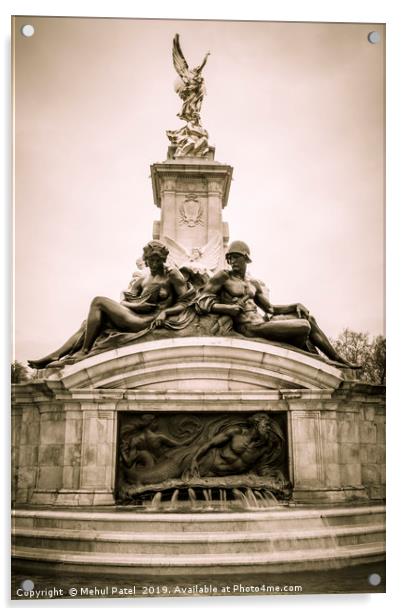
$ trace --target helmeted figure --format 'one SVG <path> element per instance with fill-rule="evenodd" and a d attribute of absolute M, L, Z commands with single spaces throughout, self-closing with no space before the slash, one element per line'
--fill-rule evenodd
<path fill-rule="evenodd" d="M 286 343 L 303 350 L 318 354 L 319 349 L 326 357 L 335 362 L 350 366 L 336 351 L 325 334 L 319 327 L 315 319 L 303 305 L 299 303 L 287 305 L 272 305 L 264 291 L 264 287 L 257 279 L 247 277 L 247 264 L 251 262 L 249 246 L 243 241 L 236 240 L 231 243 L 226 254 L 226 259 L 232 269 L 219 271 L 210 279 L 197 303 L 198 310 L 202 313 L 212 313 L 232 316 L 235 330 L 247 337 L 260 337 L 270 341 Z"/>

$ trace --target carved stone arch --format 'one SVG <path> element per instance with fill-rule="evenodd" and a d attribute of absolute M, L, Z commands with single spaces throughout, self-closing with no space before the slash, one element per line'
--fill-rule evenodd
<path fill-rule="evenodd" d="M 336 389 L 344 379 L 342 371 L 320 359 L 305 353 L 272 344 L 234 338 L 218 337 L 193 338 L 189 337 L 163 340 L 136 344 L 105 352 L 88 358 L 48 375 L 47 380 L 61 380 L 66 388 L 112 388 L 166 390 L 170 389 L 215 391 L 284 389 Z"/>

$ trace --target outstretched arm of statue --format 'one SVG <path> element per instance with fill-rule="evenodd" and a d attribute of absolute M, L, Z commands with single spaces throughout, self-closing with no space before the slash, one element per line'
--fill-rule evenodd
<path fill-rule="evenodd" d="M 282 314 L 284 315 L 293 314 L 297 315 L 298 318 L 302 318 L 309 319 L 309 313 L 308 309 L 304 307 L 301 303 L 292 304 L 288 305 L 272 305 L 271 303 L 264 293 L 263 289 L 258 281 L 253 280 L 253 284 L 256 286 L 257 292 L 255 297 L 255 301 L 257 305 L 261 308 L 267 313 L 275 315 Z"/>
<path fill-rule="evenodd" d="M 174 316 L 181 313 L 184 309 L 186 307 L 182 304 L 176 304 L 176 305 L 170 308 L 164 309 L 162 309 L 156 317 L 155 316 L 154 322 L 157 327 L 161 326 L 166 319 L 171 316 Z"/>
<path fill-rule="evenodd" d="M 297 317 L 303 319 L 308 319 L 310 315 L 309 311 L 303 304 L 299 303 L 287 305 L 277 305 L 273 306 L 274 315 L 281 314 L 297 314 Z"/>
<path fill-rule="evenodd" d="M 254 300 L 258 307 L 265 311 L 265 313 L 270 315 L 274 314 L 274 307 L 269 300 L 264 291 L 261 285 L 257 280 L 252 280 L 253 283 L 257 291 Z"/>
<path fill-rule="evenodd" d="M 215 303 L 211 311 L 212 313 L 217 314 L 227 315 L 233 317 L 237 316 L 243 311 L 243 307 L 238 304 L 225 304 Z"/>

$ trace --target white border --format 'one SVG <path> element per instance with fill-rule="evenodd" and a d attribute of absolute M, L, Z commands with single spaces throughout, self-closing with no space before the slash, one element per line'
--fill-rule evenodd
<path fill-rule="evenodd" d="M 250 0 L 241 4 L 212 0 L 203 0 L 197 3 L 177 0 L 145 2 L 113 0 L 92 2 L 84 0 L 56 1 L 10 1 L 4 0 L 1 6 L 2 53 L 4 71 L 2 105 L 3 135 L 7 135 L 2 150 L 4 162 L 1 168 L 4 199 L 0 223 L 3 254 L 1 273 L 2 287 L 7 289 L 6 297 L 10 298 L 9 271 L 11 262 L 10 251 L 10 160 L 10 137 L 11 130 L 9 97 L 10 59 L 10 14 L 123 17 L 153 17 L 287 21 L 386 22 L 387 26 L 387 258 L 388 406 L 388 442 L 387 447 L 388 479 L 388 556 L 387 595 L 347 595 L 325 596 L 232 598 L 224 601 L 202 600 L 173 600 L 157 605 L 157 600 L 144 602 L 89 601 L 68 603 L 68 609 L 80 610 L 79 605 L 85 605 L 86 611 L 101 608 L 139 609 L 188 610 L 195 612 L 224 607 L 238 613 L 248 606 L 253 610 L 280 609 L 285 615 L 293 606 L 299 615 L 306 608 L 310 614 L 325 609 L 328 615 L 350 606 L 354 613 L 361 610 L 365 615 L 376 614 L 382 608 L 388 609 L 395 600 L 400 580 L 400 553 L 399 514 L 393 492 L 399 497 L 397 478 L 400 461 L 396 454 L 401 432 L 398 383 L 399 351 L 402 347 L 400 320 L 402 313 L 400 279 L 402 216 L 400 172 L 401 160 L 401 113 L 402 107 L 400 77 L 401 39 L 402 22 L 398 3 L 391 0 L 366 1 L 340 0 L 331 2 L 287 0 L 277 2 Z M 3 347 L 2 362 L 3 395 L 2 416 L 8 419 L 9 399 L 9 356 L 10 314 L 7 304 L 3 301 L 1 318 Z M 8 548 L 4 552 L 1 599 L 4 607 L 18 610 L 66 607 L 64 602 L 37 602 L 33 604 L 9 602 Z M 9 430 L 7 420 L 3 423 L 3 480 L 3 536 L 8 536 L 9 530 L 7 496 L 9 492 Z"/>

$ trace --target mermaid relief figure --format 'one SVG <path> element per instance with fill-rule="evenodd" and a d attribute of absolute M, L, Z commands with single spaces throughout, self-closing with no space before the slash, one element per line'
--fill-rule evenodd
<path fill-rule="evenodd" d="M 128 426 L 120 446 L 120 453 L 123 466 L 123 474 L 126 482 L 133 484 L 148 483 L 153 480 L 162 481 L 171 479 L 171 474 L 175 475 L 176 465 L 180 468 L 180 462 L 188 451 L 188 446 L 196 440 L 199 435 L 200 428 L 193 427 L 192 433 L 181 438 L 174 438 L 158 429 L 158 418 L 152 414 L 142 414 L 136 421 L 134 427 Z"/>
<path fill-rule="evenodd" d="M 177 268 L 167 267 L 166 262 L 169 251 L 163 243 L 158 241 L 151 241 L 143 249 L 143 259 L 150 272 L 137 279 L 131 287 L 130 292 L 124 294 L 125 299 L 120 303 L 106 297 L 98 296 L 92 300 L 87 318 L 80 327 L 60 348 L 40 359 L 27 361 L 30 367 L 40 369 L 48 366 L 56 367 L 68 361 L 75 362 L 81 360 L 90 353 L 97 338 L 106 328 L 111 327 L 120 332 L 130 332 L 140 336 L 154 328 L 163 326 L 174 329 L 182 329 L 194 317 L 185 310 L 194 301 L 195 291 Z"/>
<path fill-rule="evenodd" d="M 330 361 L 354 368 L 360 367 L 349 363 L 339 355 L 327 337 L 318 325 L 316 320 L 302 304 L 298 303 L 287 305 L 272 305 L 265 294 L 262 286 L 258 281 L 247 276 L 247 264 L 251 262 L 249 248 L 244 241 L 233 241 L 226 254 L 226 259 L 230 266 L 230 270 L 221 270 L 214 275 L 204 289 L 203 293 L 197 302 L 197 309 L 202 313 L 212 313 L 232 316 L 235 330 L 248 337 L 261 337 L 271 341 L 282 342 L 312 353 L 318 354 L 317 349 L 323 353 Z M 258 312 L 259 307 L 265 314 Z"/>

